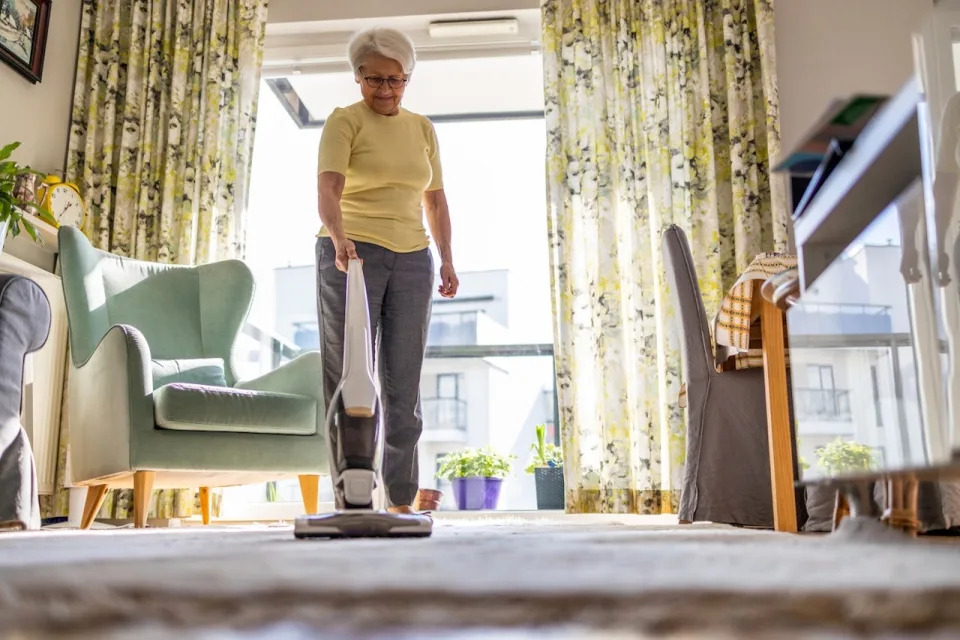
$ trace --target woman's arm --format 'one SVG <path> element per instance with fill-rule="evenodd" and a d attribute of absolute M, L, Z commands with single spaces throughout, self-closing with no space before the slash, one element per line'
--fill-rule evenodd
<path fill-rule="evenodd" d="M 441 266 L 440 270 L 441 282 L 438 290 L 443 297 L 452 298 L 456 295 L 459 284 L 453 264 L 451 241 L 452 235 L 448 204 L 443 188 L 424 192 L 423 202 L 429 227 L 441 257 Z"/>
<path fill-rule="evenodd" d="M 348 260 L 358 258 L 354 243 L 346 237 L 343 228 L 340 202 L 345 182 L 345 176 L 339 173 L 328 171 L 318 174 L 318 211 L 323 225 L 329 234 L 336 248 L 337 253 L 336 260 L 337 268 L 346 272 Z"/>

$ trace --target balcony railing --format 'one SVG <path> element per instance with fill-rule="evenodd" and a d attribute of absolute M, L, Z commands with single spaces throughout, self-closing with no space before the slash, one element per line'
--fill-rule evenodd
<path fill-rule="evenodd" d="M 425 356 L 429 359 L 476 359 L 550 357 L 553 362 L 553 379 L 556 379 L 556 363 L 554 357 L 554 345 L 550 343 L 524 343 L 526 344 L 466 345 L 428 345 Z M 545 422 L 559 425 L 559 409 L 555 383 L 550 391 L 552 398 L 552 412 L 552 420 L 548 418 Z M 553 442 L 559 446 L 559 431 L 555 426 L 553 430 Z M 427 419 L 426 410 L 424 405 L 424 416 L 425 424 Z"/>
<path fill-rule="evenodd" d="M 797 388 L 794 392 L 794 399 L 796 403 L 797 419 L 805 419 L 840 421 L 851 421 L 849 390 L 835 389 Z"/>
<path fill-rule="evenodd" d="M 444 430 L 467 431 L 467 402 L 461 399 L 449 398 L 430 398 L 422 400 L 423 421 L 425 430 Z"/>
<path fill-rule="evenodd" d="M 241 379 L 257 377 L 277 368 L 282 364 L 297 357 L 303 351 L 298 347 L 288 342 L 278 335 L 263 329 L 247 321 L 243 326 L 236 345 L 236 358 L 237 373 Z"/>
<path fill-rule="evenodd" d="M 428 332 L 428 344 L 448 346 L 476 344 L 478 333 L 478 311 L 443 314 L 435 314 L 431 319 Z"/>
<path fill-rule="evenodd" d="M 251 369 L 248 376 L 260 375 L 298 356 L 302 350 L 274 333 L 267 332 L 248 322 L 243 328 L 242 337 L 252 361 L 242 364 Z M 553 357 L 553 344 L 493 345 L 429 345 L 425 354 L 427 358 L 454 358 L 477 359 L 511 357 Z M 468 406 L 465 400 L 447 398 L 423 399 L 422 406 L 425 429 L 466 431 Z M 559 445 L 557 396 L 555 387 L 544 393 L 553 410 L 546 412 L 553 417 L 545 420 L 555 443 Z"/>
<path fill-rule="evenodd" d="M 848 335 L 889 334 L 892 330 L 891 306 L 881 305 L 837 303 L 807 303 L 799 304 L 791 309 L 788 315 L 791 339 L 795 336 L 842 334 Z"/>

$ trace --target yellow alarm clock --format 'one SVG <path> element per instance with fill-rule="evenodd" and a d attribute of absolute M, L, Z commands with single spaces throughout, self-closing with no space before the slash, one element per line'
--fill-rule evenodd
<path fill-rule="evenodd" d="M 64 225 L 82 228 L 86 218 L 86 209 L 83 199 L 77 186 L 71 183 L 63 182 L 58 176 L 50 175 L 43 179 L 43 189 L 40 198 L 41 207 L 51 213 L 54 219 L 48 221 L 58 227 Z"/>

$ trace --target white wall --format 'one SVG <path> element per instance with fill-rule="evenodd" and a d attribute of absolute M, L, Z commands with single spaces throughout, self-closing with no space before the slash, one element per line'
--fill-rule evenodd
<path fill-rule="evenodd" d="M 462 0 L 458 3 L 421 0 L 410 2 L 301 3 L 288 0 L 273 0 L 269 10 L 264 55 L 264 77 L 269 77 L 350 71 L 346 59 L 346 47 L 352 35 L 363 29 L 374 27 L 390 27 L 401 30 L 412 39 L 417 50 L 417 62 L 497 56 L 527 56 L 540 48 L 540 12 L 536 3 L 529 0 Z M 429 23 L 439 20 L 497 18 L 511 17 L 517 20 L 517 33 L 449 38 L 430 36 Z M 507 95 L 512 92 L 501 88 L 500 94 Z M 306 105 L 312 109 L 309 98 Z"/>
<path fill-rule="evenodd" d="M 525 9 L 539 9 L 539 0 L 404 0 L 404 2 L 379 0 L 352 0 L 348 2 L 336 2 L 329 0 L 271 0 L 268 15 L 268 22 L 273 24 L 282 23 L 312 21 L 361 19 L 400 16 L 509 11 Z"/>
<path fill-rule="evenodd" d="M 895 92 L 913 71 L 910 35 L 921 15 L 932 7 L 932 0 L 778 0 L 776 7 L 776 29 L 782 136 L 785 150 L 790 148 L 816 119 L 832 98 L 858 92 Z M 20 140 L 23 144 L 16 158 L 42 170 L 62 169 L 67 140 L 81 0 L 59 0 L 52 4 L 51 19 L 42 84 L 33 85 L 5 65 L 0 65 L 0 142 Z M 344 20 L 405 15 L 536 10 L 540 0 L 417 0 L 409 2 L 384 2 L 380 0 L 355 0 L 348 2 L 270 0 L 269 23 L 274 24 L 302 21 Z"/>
<path fill-rule="evenodd" d="M 81 6 L 80 0 L 58 0 L 52 3 L 44 66 L 41 83 L 33 84 L 4 63 L 0 63 L 0 145 L 19 140 L 22 146 L 15 152 L 14 159 L 41 171 L 63 171 L 68 137 Z"/>
<path fill-rule="evenodd" d="M 52 4 L 42 83 L 34 85 L 4 64 L 0 64 L 0 145 L 18 139 L 22 144 L 14 158 L 43 171 L 62 170 L 67 146 L 80 16 L 81 0 L 58 0 Z M 272 25 L 302 21 L 345 20 L 410 15 L 486 12 L 506 12 L 539 9 L 539 0 L 413 0 L 402 2 L 378 0 L 353 0 L 349 2 L 333 2 L 329 0 L 270 0 L 269 21 Z"/>
<path fill-rule="evenodd" d="M 832 98 L 860 92 L 894 93 L 913 72 L 911 35 L 923 14 L 932 8 L 934 0 L 777 0 L 775 20 L 783 148 L 788 151 L 818 118 Z M 415 31 L 426 18 L 471 13 L 519 13 L 538 11 L 540 0 L 412 0 L 405 2 L 385 2 L 381 0 L 354 0 L 350 2 L 307 2 L 303 0 L 271 0 L 269 15 L 267 64 L 287 62 L 289 58 L 310 58 L 302 52 L 292 55 L 280 38 L 292 39 L 296 33 L 335 30 L 341 38 L 330 46 L 341 47 L 342 42 L 361 21 L 380 18 L 400 19 L 395 26 Z M 327 27 L 311 23 L 333 21 Z"/>
<path fill-rule="evenodd" d="M 893 93 L 898 90 L 913 73 L 912 34 L 924 14 L 933 8 L 933 0 L 776 0 L 775 21 L 782 139 L 784 152 L 789 151 L 820 116 L 831 99 L 861 92 Z"/>

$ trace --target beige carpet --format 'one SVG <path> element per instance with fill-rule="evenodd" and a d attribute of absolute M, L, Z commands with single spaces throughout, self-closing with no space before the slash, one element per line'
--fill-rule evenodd
<path fill-rule="evenodd" d="M 0 535 L 0 637 L 193 638 L 469 638 L 635 638 L 667 635 L 673 637 L 960 637 L 960 544 L 928 539 L 900 544 L 857 543 L 819 536 L 795 536 L 705 525 L 681 527 L 658 524 L 664 519 L 622 518 L 574 518 L 564 521 L 523 521 L 502 517 L 479 521 L 439 520 L 431 540 L 296 541 L 289 527 L 271 527 L 18 533 Z"/>

